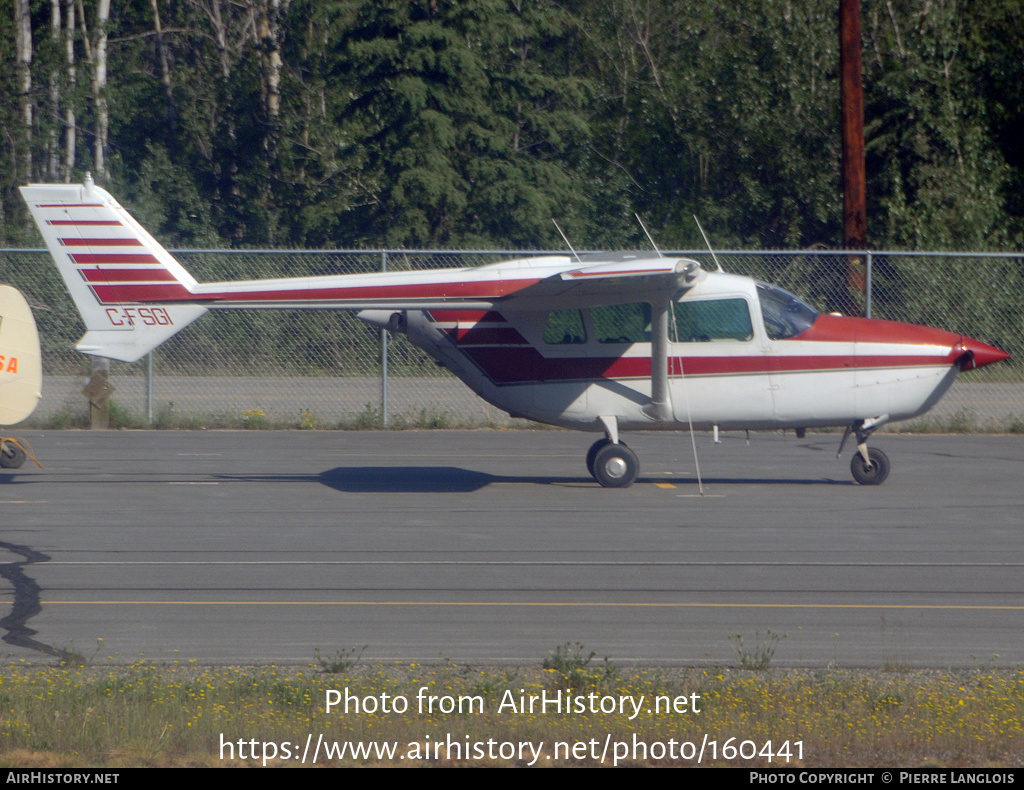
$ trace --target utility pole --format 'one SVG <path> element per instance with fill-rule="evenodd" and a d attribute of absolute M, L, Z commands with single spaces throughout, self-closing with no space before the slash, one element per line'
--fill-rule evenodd
<path fill-rule="evenodd" d="M 861 49 L 860 0 L 840 0 L 840 69 L 843 209 L 843 247 L 849 250 L 866 250 L 866 182 L 863 126 L 864 120 Z M 861 256 L 850 256 L 847 262 L 847 290 L 841 310 L 848 314 L 857 314 L 861 311 L 851 293 L 865 293 L 866 283 L 865 263 Z"/>

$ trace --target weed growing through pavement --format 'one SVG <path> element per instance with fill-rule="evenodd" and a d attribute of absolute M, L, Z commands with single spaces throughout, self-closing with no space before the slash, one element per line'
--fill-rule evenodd
<path fill-rule="evenodd" d="M 368 645 L 364 645 L 356 654 L 356 648 L 338 651 L 332 656 L 323 656 L 318 647 L 314 652 L 314 659 L 323 674 L 341 674 L 346 673 L 357 665 Z"/>
<path fill-rule="evenodd" d="M 779 643 L 786 638 L 786 634 L 780 634 L 767 628 L 763 636 L 760 630 L 755 632 L 755 644 L 751 647 L 745 646 L 743 634 L 735 633 L 728 635 L 739 660 L 741 669 L 762 671 L 769 668 L 773 659 Z"/>

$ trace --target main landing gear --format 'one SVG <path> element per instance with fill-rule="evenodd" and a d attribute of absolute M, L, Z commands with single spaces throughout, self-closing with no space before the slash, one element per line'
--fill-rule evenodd
<path fill-rule="evenodd" d="M 843 447 L 851 431 L 855 431 L 858 444 L 857 451 L 851 459 L 851 472 L 856 482 L 862 485 L 881 485 L 887 479 L 890 469 L 890 461 L 884 452 L 876 448 L 867 448 L 867 439 L 873 431 L 889 420 L 887 414 L 879 417 L 858 422 L 847 428 L 842 439 L 837 456 L 841 455 Z"/>
<path fill-rule="evenodd" d="M 619 488 L 629 487 L 635 480 L 639 471 L 639 463 L 635 453 L 623 443 L 613 443 L 609 438 L 601 438 L 592 445 L 587 454 L 587 466 L 589 473 L 604 487 Z"/>

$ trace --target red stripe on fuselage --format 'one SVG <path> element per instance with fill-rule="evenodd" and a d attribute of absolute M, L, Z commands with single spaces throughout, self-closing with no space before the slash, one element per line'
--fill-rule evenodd
<path fill-rule="evenodd" d="M 520 384 L 556 381 L 609 379 L 650 379 L 651 363 L 650 357 L 545 357 L 531 348 L 468 348 L 463 351 L 497 384 Z M 687 357 L 670 357 L 669 362 L 670 375 L 679 375 L 680 369 L 687 376 L 800 373 L 839 370 L 849 371 L 851 367 L 859 369 L 905 367 L 942 367 L 954 364 L 957 355 L 951 351 L 944 355 L 875 355 L 851 357 L 846 355 L 799 356 Z"/>

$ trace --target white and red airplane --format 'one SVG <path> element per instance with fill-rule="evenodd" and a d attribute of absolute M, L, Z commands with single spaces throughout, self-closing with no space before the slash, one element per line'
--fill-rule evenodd
<path fill-rule="evenodd" d="M 75 348 L 83 352 L 130 362 L 138 359 L 210 309 L 339 309 L 355 311 L 363 321 L 401 333 L 449 369 L 484 399 L 512 415 L 574 429 L 605 433 L 587 452 L 587 468 L 602 486 L 627 487 L 638 476 L 638 457 L 619 439 L 622 431 L 661 429 L 754 429 L 844 426 L 857 434 L 858 447 L 850 466 L 860 484 L 882 484 L 889 472 L 889 460 L 879 449 L 866 447 L 869 435 L 884 423 L 918 416 L 936 403 L 960 372 L 1008 358 L 1008 353 L 968 337 L 936 328 L 819 313 L 791 294 L 744 276 L 705 270 L 694 260 L 642 253 L 539 257 L 470 268 L 207 283 L 197 281 L 104 190 L 87 179 L 83 185 L 29 185 L 20 189 L 88 329 Z"/>

